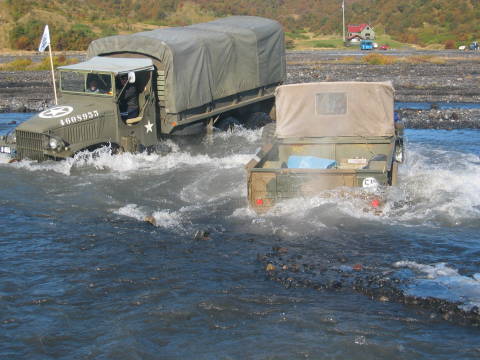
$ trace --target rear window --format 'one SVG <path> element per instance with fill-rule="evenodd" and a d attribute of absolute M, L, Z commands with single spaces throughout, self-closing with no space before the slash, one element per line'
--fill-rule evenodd
<path fill-rule="evenodd" d="M 342 115 L 346 113 L 347 109 L 347 98 L 346 93 L 340 92 L 336 93 L 317 93 L 315 99 L 315 110 L 317 115 Z"/>

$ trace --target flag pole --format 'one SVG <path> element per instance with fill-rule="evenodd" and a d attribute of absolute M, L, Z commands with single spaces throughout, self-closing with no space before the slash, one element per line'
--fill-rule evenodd
<path fill-rule="evenodd" d="M 44 52 L 47 47 L 49 48 L 49 53 L 53 83 L 54 92 L 55 100 L 55 105 L 58 105 L 58 101 L 57 96 L 55 79 L 53 61 L 50 37 L 48 24 L 46 25 L 45 26 L 44 31 L 38 48 L 39 52 Z"/>
<path fill-rule="evenodd" d="M 343 21 L 342 25 L 343 35 L 343 39 L 344 45 L 346 40 L 345 37 L 345 2 L 346 1 L 342 0 L 342 15 Z"/>
<path fill-rule="evenodd" d="M 55 105 L 58 105 L 58 102 L 56 89 L 56 85 L 54 71 L 53 60 L 51 48 L 51 44 L 49 44 L 49 51 L 51 67 L 51 71 L 52 75 L 54 92 L 55 100 Z"/>

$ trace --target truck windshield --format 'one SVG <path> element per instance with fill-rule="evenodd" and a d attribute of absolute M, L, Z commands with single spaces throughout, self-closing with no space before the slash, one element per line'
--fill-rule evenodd
<path fill-rule="evenodd" d="M 86 73 L 73 71 L 61 71 L 61 91 L 95 94 L 112 95 L 112 86 L 111 75 L 109 74 Z"/>

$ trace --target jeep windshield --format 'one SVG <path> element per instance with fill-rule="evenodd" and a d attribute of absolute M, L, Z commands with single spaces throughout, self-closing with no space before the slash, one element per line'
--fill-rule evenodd
<path fill-rule="evenodd" d="M 77 93 L 82 93 L 96 95 L 101 95 L 112 96 L 112 75 L 109 73 L 89 73 L 77 71 L 68 71 L 62 70 L 60 73 L 60 84 L 62 92 Z"/>

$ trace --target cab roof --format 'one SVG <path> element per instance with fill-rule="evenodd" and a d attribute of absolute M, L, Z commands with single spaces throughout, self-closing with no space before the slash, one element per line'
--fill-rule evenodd
<path fill-rule="evenodd" d="M 102 57 L 96 56 L 84 62 L 71 65 L 63 66 L 59 67 L 59 69 L 64 70 L 89 71 L 90 72 L 107 72 L 114 73 L 115 75 L 132 71 L 149 70 L 153 69 L 153 63 L 151 59 L 147 58 L 120 58 Z"/>

